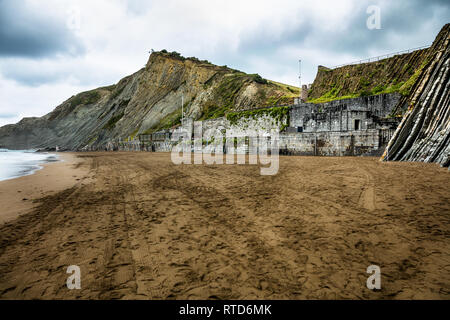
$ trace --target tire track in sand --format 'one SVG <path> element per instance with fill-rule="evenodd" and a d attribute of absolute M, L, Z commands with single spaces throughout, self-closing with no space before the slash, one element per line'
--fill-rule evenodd
<path fill-rule="evenodd" d="M 201 210 L 196 213 L 202 224 L 208 224 L 216 233 L 213 240 L 219 243 L 219 249 L 214 252 L 216 266 L 222 265 L 221 270 L 211 270 L 207 271 L 213 274 L 218 271 L 222 273 L 216 277 L 229 277 L 227 285 L 231 287 L 231 291 L 226 291 L 216 295 L 221 298 L 258 297 L 277 295 L 281 297 L 287 297 L 286 292 L 301 292 L 301 278 L 304 271 L 304 257 L 299 260 L 291 258 L 300 254 L 287 248 L 279 249 L 283 239 L 279 238 L 275 228 L 265 228 L 263 232 L 254 211 L 248 209 L 241 213 L 238 207 L 243 205 L 230 194 L 229 197 L 225 190 L 220 190 L 218 185 L 211 186 L 203 183 L 213 179 L 210 175 L 193 169 L 189 174 L 178 172 L 161 177 L 152 184 L 155 189 L 168 189 L 180 191 L 186 199 L 190 199 Z M 252 186 L 256 194 L 262 193 L 265 198 L 267 193 L 262 189 L 264 184 Z M 236 281 L 240 281 L 240 285 L 236 287 Z M 242 180 L 244 177 L 235 177 Z"/>

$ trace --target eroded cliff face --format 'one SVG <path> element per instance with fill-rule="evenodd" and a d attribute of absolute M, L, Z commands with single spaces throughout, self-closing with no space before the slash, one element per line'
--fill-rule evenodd
<path fill-rule="evenodd" d="M 123 79 L 115 85 L 81 93 L 67 100 L 48 114 L 40 118 L 26 118 L 14 125 L 8 125 L 0 128 L 0 146 L 11 149 L 19 149 L 42 148 L 59 146 L 71 150 L 77 150 L 83 148 L 94 149 L 103 149 L 109 140 L 133 138 L 142 133 L 147 133 L 176 126 L 180 123 L 183 97 L 185 116 L 197 119 L 208 119 L 222 116 L 231 111 L 293 102 L 293 97 L 298 95 L 298 88 L 282 85 L 263 79 L 257 75 L 251 75 L 225 67 L 221 67 L 193 58 L 185 58 L 175 53 L 154 52 L 150 57 L 146 67 Z"/>
<path fill-rule="evenodd" d="M 408 100 L 408 110 L 389 144 L 383 157 L 383 160 L 435 162 L 448 167 L 450 163 L 450 24 L 447 24 L 441 31 L 430 49 L 427 59 L 429 61 L 426 65 L 423 72 L 414 86 Z"/>
<path fill-rule="evenodd" d="M 316 77 L 309 93 L 310 102 L 326 102 L 338 99 L 351 98 L 373 95 L 384 93 L 391 93 L 398 92 L 405 96 L 409 95 L 411 88 L 414 84 L 421 73 L 425 64 L 426 64 L 428 49 L 424 49 L 405 54 L 400 55 L 374 62 L 346 66 L 334 69 L 330 69 L 320 66 Z M 400 113 L 403 110 L 395 110 Z"/>

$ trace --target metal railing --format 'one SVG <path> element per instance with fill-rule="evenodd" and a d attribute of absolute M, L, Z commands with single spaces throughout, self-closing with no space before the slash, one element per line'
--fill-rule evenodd
<path fill-rule="evenodd" d="M 329 68 L 332 69 L 332 70 L 346 66 L 352 65 L 356 65 L 360 64 L 373 62 L 378 61 L 392 57 L 397 55 L 410 53 L 416 51 L 426 49 L 432 46 L 430 45 L 426 45 L 428 46 L 417 47 L 419 48 L 414 48 L 397 52 L 383 55 L 362 60 L 356 61 L 349 63 L 343 64 Z"/>

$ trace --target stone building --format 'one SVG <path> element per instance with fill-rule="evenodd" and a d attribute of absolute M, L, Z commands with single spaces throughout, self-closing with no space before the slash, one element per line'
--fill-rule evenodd
<path fill-rule="evenodd" d="M 290 112 L 289 132 L 338 132 L 355 131 L 371 129 L 386 129 L 390 128 L 395 129 L 397 122 L 395 121 L 390 125 L 387 119 L 395 106 L 400 102 L 401 94 L 383 94 L 372 96 L 340 100 L 320 104 L 302 103 L 292 106 Z"/>
<path fill-rule="evenodd" d="M 390 116 L 391 112 L 401 99 L 401 95 L 395 93 L 333 101 L 320 104 L 298 103 L 288 107 L 288 116 L 280 120 L 267 115 L 239 119 L 238 121 L 230 122 L 225 118 L 211 119 L 200 122 L 195 122 L 191 119 L 185 119 L 182 126 L 172 130 L 168 130 L 140 136 L 140 150 L 145 151 L 170 151 L 173 146 L 179 144 L 184 138 L 184 143 L 193 143 L 195 134 L 202 136 L 203 144 L 208 147 L 210 133 L 220 136 L 223 141 L 235 140 L 233 153 L 247 153 L 249 149 L 248 142 L 254 136 L 270 138 L 273 132 L 277 132 L 277 143 L 281 154 L 312 155 L 332 156 L 377 155 L 381 153 L 397 127 L 399 120 Z M 118 149 L 131 149 L 136 150 L 136 144 L 126 147 L 122 141 Z"/>
<path fill-rule="evenodd" d="M 280 149 L 282 154 L 339 156 L 348 155 L 380 155 L 397 127 L 399 120 L 390 116 L 393 109 L 400 101 L 402 95 L 395 93 L 339 100 L 320 104 L 302 103 L 292 106 L 289 113 L 289 126 L 280 137 Z"/>

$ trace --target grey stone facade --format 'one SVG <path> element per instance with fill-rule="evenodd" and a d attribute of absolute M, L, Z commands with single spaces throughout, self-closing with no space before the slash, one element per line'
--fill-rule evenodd
<path fill-rule="evenodd" d="M 324 156 L 341 156 L 380 155 L 389 139 L 395 131 L 394 129 L 367 129 L 369 130 L 338 132 L 332 132 L 328 131 L 304 133 L 281 134 L 278 145 L 280 150 L 280 154 L 289 155 Z"/>
<path fill-rule="evenodd" d="M 275 132 L 279 133 L 277 139 L 280 154 L 331 156 L 380 155 L 396 128 L 399 121 L 388 117 L 395 106 L 399 103 L 401 96 L 397 94 L 384 94 L 380 95 L 341 100 L 320 104 L 302 103 L 291 106 L 288 117 L 279 121 L 268 116 L 264 116 L 254 119 L 243 118 L 236 123 L 232 124 L 225 118 L 205 120 L 200 123 L 195 123 L 190 119 L 185 119 L 183 125 L 176 129 L 163 131 L 140 137 L 132 141 L 120 141 L 108 145 L 108 150 L 132 150 L 168 152 L 183 139 L 194 146 L 194 133 L 201 134 L 205 150 L 209 147 L 208 142 L 211 135 L 218 136 L 225 141 L 234 141 L 235 149 L 227 152 L 240 153 L 248 153 L 250 149 L 248 143 L 251 137 L 264 137 L 269 138 Z"/>
<path fill-rule="evenodd" d="M 366 130 L 369 129 L 387 129 L 392 127 L 382 120 L 386 119 L 401 98 L 401 94 L 381 94 L 381 95 L 362 97 L 351 99 L 338 100 L 327 103 L 319 104 L 303 103 L 292 107 L 290 111 L 290 125 L 289 132 L 322 132 L 335 131 L 340 132 Z"/>

